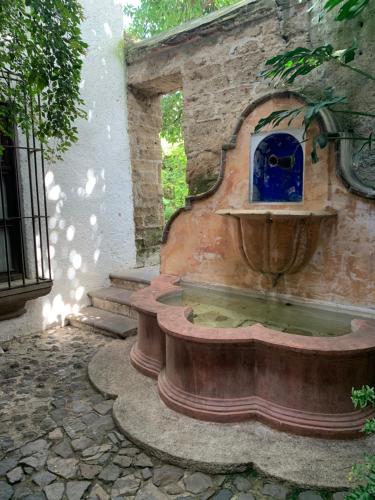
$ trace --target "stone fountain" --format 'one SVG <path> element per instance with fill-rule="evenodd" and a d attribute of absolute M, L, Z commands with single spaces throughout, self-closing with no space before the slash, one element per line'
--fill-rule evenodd
<path fill-rule="evenodd" d="M 285 452 L 297 456 L 297 461 L 278 475 L 295 482 L 299 471 L 309 467 L 306 448 L 315 454 L 317 464 L 313 483 L 317 484 L 333 461 L 340 457 L 340 470 L 344 470 L 358 451 L 372 449 L 360 432 L 366 419 L 375 416 L 375 410 L 354 410 L 350 397 L 352 387 L 375 384 L 375 354 L 374 289 L 369 282 L 367 271 L 371 263 L 367 257 L 362 224 L 369 216 L 356 219 L 360 204 L 346 191 L 335 174 L 339 159 L 334 143 L 319 152 L 319 162 L 312 164 L 313 137 L 329 129 L 331 122 L 323 116 L 313 124 L 304 140 L 302 125 L 297 119 L 293 129 L 283 122 L 276 130 L 254 133 L 258 120 L 276 110 L 284 110 L 301 105 L 301 99 L 292 93 L 271 95 L 250 106 L 241 117 L 232 140 L 223 150 L 223 163 L 218 182 L 208 193 L 188 198 L 187 205 L 172 217 L 165 229 L 161 255 L 161 276 L 153 280 L 150 286 L 132 294 L 132 304 L 138 315 L 138 336 L 133 346 L 112 348 L 113 363 L 109 365 L 103 352 L 93 363 L 90 378 L 104 392 L 120 396 L 114 406 L 115 418 L 124 432 L 136 442 L 175 463 L 192 464 L 202 470 L 234 470 L 242 464 L 245 456 L 266 472 L 271 454 L 276 453 L 279 463 L 285 463 Z M 340 472 L 324 486 L 346 486 L 346 473 Z M 230 453 L 220 447 L 221 459 L 217 457 L 219 436 L 229 445 Z M 214 323 L 207 316 L 207 305 L 217 311 Z M 267 455 L 262 454 L 263 437 L 268 447 Z M 357 446 L 349 443 L 352 438 L 358 438 Z M 237 309 L 234 315 L 230 309 L 233 302 Z"/>

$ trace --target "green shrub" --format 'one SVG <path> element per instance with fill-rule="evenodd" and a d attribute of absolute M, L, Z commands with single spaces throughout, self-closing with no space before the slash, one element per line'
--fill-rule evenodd
<path fill-rule="evenodd" d="M 187 161 L 183 142 L 171 145 L 163 141 L 163 160 L 162 177 L 163 199 L 165 219 L 168 220 L 177 209 L 185 205 L 185 199 L 188 194 L 188 188 L 186 180 L 186 163 Z"/>
<path fill-rule="evenodd" d="M 346 500 L 373 500 L 375 497 L 375 455 L 366 455 L 362 463 L 354 465 L 349 478 L 357 484 L 348 495 Z M 369 406 L 375 406 L 375 389 L 367 385 L 360 388 L 362 389 L 352 390 L 352 400 L 355 408 L 363 409 Z M 370 434 L 375 431 L 375 419 L 370 419 L 364 424 L 363 433 Z"/>

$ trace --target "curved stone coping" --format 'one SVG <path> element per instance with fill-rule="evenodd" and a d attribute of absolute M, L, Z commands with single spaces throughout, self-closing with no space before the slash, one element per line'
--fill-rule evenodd
<path fill-rule="evenodd" d="M 178 284 L 181 278 L 179 276 L 169 275 L 160 275 L 152 280 L 150 286 L 139 290 L 132 294 L 130 298 L 131 304 L 134 309 L 139 312 L 149 314 L 154 316 L 166 308 L 171 306 L 163 304 L 157 300 L 170 293 L 180 292 L 182 289 Z"/>
<path fill-rule="evenodd" d="M 307 352 L 312 354 L 347 355 L 353 355 L 375 350 L 375 320 L 357 319 L 352 321 L 352 332 L 343 336 L 331 337 L 309 337 L 282 332 L 268 328 L 260 324 L 236 328 L 217 328 L 194 324 L 189 319 L 193 308 L 187 307 L 162 304 L 158 300 L 167 295 L 180 292 L 182 288 L 177 285 L 181 279 L 177 276 L 161 275 L 152 281 L 150 286 L 139 291 L 132 295 L 131 299 L 132 305 L 137 311 L 148 314 L 157 315 L 158 324 L 163 331 L 169 335 L 194 342 L 209 343 L 247 343 L 251 342 L 271 345 L 276 348 Z"/>
<path fill-rule="evenodd" d="M 174 464 L 206 472 L 219 473 L 242 470 L 248 465 L 267 475 L 302 487 L 332 489 L 343 489 L 349 486 L 348 475 L 353 464 L 360 462 L 366 453 L 375 454 L 375 437 L 368 437 L 353 441 L 327 440 L 291 435 L 284 432 L 274 431 L 260 423 L 252 421 L 234 424 L 209 423 L 193 419 L 175 412 L 164 405 L 159 397 L 155 381 L 140 374 L 130 365 L 129 356 L 134 339 L 115 341 L 100 350 L 89 364 L 89 377 L 94 386 L 105 395 L 119 396 L 114 405 L 114 417 L 118 426 L 130 440 L 162 459 Z"/>
<path fill-rule="evenodd" d="M 248 343 L 252 342 L 262 344 L 272 345 L 273 348 L 277 348 L 314 354 L 327 354 L 331 356 L 335 354 L 342 356 L 348 354 L 353 355 L 375 350 L 375 322 L 371 320 L 352 320 L 352 332 L 345 335 L 334 337 L 310 337 L 282 332 L 265 327 L 261 324 L 257 324 L 246 327 L 232 328 L 217 328 L 193 324 L 188 319 L 192 309 L 188 307 L 169 306 L 168 309 L 161 310 L 157 315 L 159 327 L 170 336 L 196 342 L 217 344 L 230 343 Z"/>

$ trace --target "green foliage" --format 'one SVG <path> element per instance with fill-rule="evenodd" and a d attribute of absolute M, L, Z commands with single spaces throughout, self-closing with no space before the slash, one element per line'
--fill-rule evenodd
<path fill-rule="evenodd" d="M 182 92 L 178 91 L 172 94 L 167 94 L 162 97 L 162 114 L 163 120 L 162 124 L 161 137 L 163 138 L 171 144 L 179 143 L 183 141 L 182 121 L 183 109 L 183 96 Z"/>
<path fill-rule="evenodd" d="M 375 455 L 366 455 L 363 462 L 353 466 L 350 476 L 351 481 L 355 481 L 356 485 L 351 491 L 347 497 L 347 500 L 372 500 L 375 496 Z M 359 389 L 352 389 L 352 401 L 355 408 L 363 409 L 369 406 L 375 406 L 375 389 L 367 385 Z M 363 432 L 370 434 L 375 432 L 375 419 L 370 419 L 365 424 L 363 428 Z"/>
<path fill-rule="evenodd" d="M 346 496 L 346 500 L 373 500 L 375 497 L 375 456 L 366 456 L 364 463 L 354 465 L 351 473 L 353 479 L 364 484 L 360 484 L 354 489 Z"/>
<path fill-rule="evenodd" d="M 363 428 L 363 432 L 366 434 L 371 434 L 375 432 L 375 419 L 371 419 L 367 420 Z"/>
<path fill-rule="evenodd" d="M 233 4 L 240 0 L 141 0 L 140 5 L 137 7 L 127 4 L 124 8 L 125 15 L 131 17 L 131 23 L 126 32 L 136 39 L 143 39 L 165 31 L 185 22 L 199 17 L 223 7 Z"/>
<path fill-rule="evenodd" d="M 353 387 L 352 392 L 352 401 L 355 408 L 363 409 L 370 405 L 375 405 L 375 389 L 367 385 L 361 388 L 356 390 Z"/>
<path fill-rule="evenodd" d="M 328 0 L 325 5 L 325 10 L 329 11 L 340 5 L 339 11 L 335 19 L 338 21 L 342 21 L 352 19 L 358 16 L 369 3 L 369 0 Z"/>
<path fill-rule="evenodd" d="M 303 115 L 304 137 L 305 137 L 310 126 L 314 119 L 318 118 L 319 114 L 323 109 L 327 109 L 333 112 L 337 110 L 335 106 L 348 102 L 345 96 L 334 96 L 332 88 L 328 88 L 324 92 L 323 100 L 313 101 L 306 99 L 306 104 L 297 108 L 293 108 L 288 110 L 283 110 L 275 111 L 266 117 L 260 120 L 255 128 L 255 132 L 259 132 L 264 127 L 269 124 L 273 127 L 277 127 L 286 119 L 288 119 L 287 125 L 290 126 L 295 119 L 300 116 Z M 318 146 L 322 149 L 326 147 L 330 138 L 328 134 L 322 133 L 313 137 L 313 146 L 311 155 L 313 163 L 318 162 L 318 155 L 317 150 Z"/>
<path fill-rule="evenodd" d="M 278 77 L 285 80 L 288 83 L 293 83 L 296 78 L 301 75 L 306 75 L 323 63 L 331 59 L 333 48 L 331 45 L 325 45 L 312 50 L 306 48 L 298 47 L 293 50 L 280 55 L 275 56 L 266 61 L 266 65 L 271 67 L 271 69 L 264 70 L 261 74 L 262 77 L 274 79 Z"/>
<path fill-rule="evenodd" d="M 352 46 L 336 50 L 329 44 L 311 49 L 300 47 L 280 55 L 275 56 L 266 61 L 266 65 L 270 66 L 261 73 L 266 78 L 282 80 L 286 83 L 294 83 L 297 77 L 303 77 L 327 62 L 335 63 L 361 75 L 368 80 L 375 81 L 375 77 L 362 69 L 349 64 L 355 59 L 358 49 L 357 43 L 353 42 Z M 257 132 L 270 123 L 274 127 L 280 125 L 284 119 L 288 119 L 288 126 L 296 118 L 303 114 L 304 135 L 313 121 L 323 109 L 327 109 L 334 113 L 352 115 L 375 118 L 375 114 L 346 108 L 339 105 L 347 104 L 346 97 L 334 96 L 334 89 L 330 88 L 325 90 L 322 97 L 314 102 L 307 101 L 306 105 L 294 109 L 275 112 L 260 120 L 256 128 Z M 336 20 L 341 21 L 354 18 L 359 15 L 368 4 L 368 0 L 327 0 L 324 6 L 326 13 L 336 7 L 340 7 Z M 313 137 L 312 162 L 318 162 L 317 147 L 324 148 L 330 140 L 344 139 L 344 136 L 329 136 L 325 134 Z M 361 143 L 358 155 L 365 147 L 372 148 L 372 131 L 367 135 L 358 135 L 350 138 Z"/>
<path fill-rule="evenodd" d="M 288 127 L 298 116 L 303 115 L 303 122 L 306 132 L 314 119 L 318 117 L 319 113 L 324 109 L 328 109 L 335 112 L 335 105 L 346 103 L 347 101 L 346 96 L 334 96 L 332 88 L 329 88 L 324 91 L 324 99 L 316 101 L 306 100 L 306 104 L 298 108 L 287 110 L 282 110 L 273 112 L 268 116 L 259 121 L 255 129 L 256 133 L 266 125 L 270 124 L 274 127 L 278 126 L 285 119 L 289 118 Z"/>
<path fill-rule="evenodd" d="M 49 143 L 48 152 L 59 157 L 77 140 L 77 130 L 74 125 L 75 119 L 85 117 L 80 96 L 79 87 L 83 56 L 87 47 L 81 37 L 80 25 L 83 19 L 83 10 L 77 0 L 0 0 L 0 76 L 9 71 L 19 75 L 21 81 L 16 85 L 8 85 L 5 80 L 0 79 L 0 102 L 8 103 L 7 112 L 10 123 L 17 123 L 25 134 L 31 129 L 31 118 L 34 117 L 35 131 L 40 141 L 45 144 Z M 29 96 L 28 109 L 24 108 L 24 94 Z M 5 133 L 4 125 L 0 125 Z M 39 93 L 40 101 L 36 98 Z"/>
<path fill-rule="evenodd" d="M 354 44 L 349 48 L 335 51 L 332 46 L 328 44 L 311 50 L 307 48 L 299 47 L 293 50 L 277 56 L 273 57 L 265 63 L 272 68 L 262 72 L 261 75 L 267 78 L 275 79 L 277 77 L 289 83 L 293 83 L 297 77 L 306 75 L 324 63 L 334 60 L 339 62 L 344 65 L 350 62 L 355 58 L 355 54 L 358 47 Z"/>
<path fill-rule="evenodd" d="M 186 156 L 183 143 L 175 145 L 164 155 L 163 160 L 162 178 L 164 211 L 166 220 L 168 220 L 177 209 L 185 205 L 185 199 L 188 194 L 188 187 L 186 181 Z"/>
<path fill-rule="evenodd" d="M 162 173 L 163 201 L 165 219 L 168 220 L 177 209 L 185 205 L 185 199 L 188 194 L 188 188 L 186 180 L 186 168 L 187 160 L 184 147 L 182 125 L 183 101 L 183 96 L 182 92 L 178 91 L 176 93 L 164 95 L 161 102 L 162 110 L 162 127 L 160 135 L 164 142 L 163 162 Z"/>

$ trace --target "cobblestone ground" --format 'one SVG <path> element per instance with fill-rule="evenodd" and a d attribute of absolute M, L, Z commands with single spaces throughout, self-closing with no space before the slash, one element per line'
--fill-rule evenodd
<path fill-rule="evenodd" d="M 297 490 L 290 486 L 262 477 L 251 469 L 241 474 L 221 475 L 208 475 L 171 466 L 145 454 L 116 430 L 111 414 L 113 400 L 106 400 L 91 387 L 87 374 L 87 363 L 100 347 L 112 340 L 107 338 L 68 327 L 43 333 L 39 335 L 2 343 L 3 352 L 0 356 L 0 500 L 19 499 L 78 500 L 86 498 L 103 500 L 129 498 L 139 500 L 176 498 L 180 499 L 249 500 L 291 499 L 296 500 L 342 500 L 346 494 Z"/>

